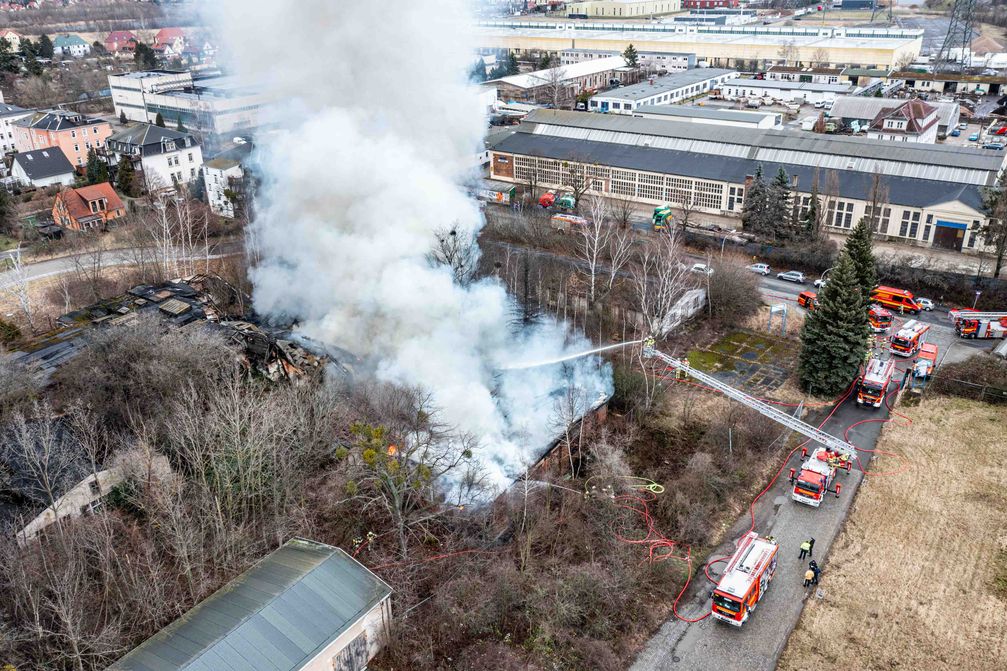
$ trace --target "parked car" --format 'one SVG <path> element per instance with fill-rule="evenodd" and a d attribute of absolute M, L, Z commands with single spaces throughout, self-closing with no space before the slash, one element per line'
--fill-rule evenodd
<path fill-rule="evenodd" d="M 817 278 L 812 284 L 816 287 L 821 288 L 825 286 L 828 280 L 824 278 Z"/>
<path fill-rule="evenodd" d="M 964 130 L 967 129 L 967 124 L 966 122 L 963 122 L 959 123 L 958 127 L 960 130 Z"/>
<path fill-rule="evenodd" d="M 979 138 L 979 132 L 971 134 L 967 139 L 971 142 L 978 142 Z"/>
<path fill-rule="evenodd" d="M 921 309 L 925 311 L 932 311 L 934 308 L 934 304 L 932 300 L 928 298 L 916 297 L 915 300 Z"/>
<path fill-rule="evenodd" d="M 804 274 L 798 271 L 787 271 L 776 274 L 777 279 L 803 284 L 805 283 L 806 279 Z"/>
<path fill-rule="evenodd" d="M 960 131 L 961 130 L 956 128 L 951 131 L 950 134 L 953 137 L 959 137 L 961 133 Z"/>
<path fill-rule="evenodd" d="M 982 148 L 990 150 L 996 150 L 998 151 L 1003 150 L 1005 145 L 1001 143 L 997 143 L 988 143 L 983 145 Z"/>
<path fill-rule="evenodd" d="M 690 272 L 707 275 L 712 275 L 715 271 L 705 263 L 696 263 L 691 267 Z"/>
<path fill-rule="evenodd" d="M 814 103 L 814 108 L 817 109 L 821 109 L 825 107 L 825 102 L 823 101 L 818 101 Z"/>
<path fill-rule="evenodd" d="M 756 263 L 748 266 L 747 269 L 753 272 L 760 274 L 764 276 L 770 274 L 771 268 L 767 264 L 761 263 Z"/>
<path fill-rule="evenodd" d="M 797 303 L 799 306 L 811 311 L 812 311 L 818 307 L 817 293 L 810 291 L 803 291 L 798 294 Z"/>

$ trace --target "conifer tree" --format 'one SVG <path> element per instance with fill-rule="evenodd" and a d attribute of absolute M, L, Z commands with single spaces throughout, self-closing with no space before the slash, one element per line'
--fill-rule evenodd
<path fill-rule="evenodd" d="M 791 237 L 790 232 L 792 209 L 792 197 L 790 180 L 785 170 L 781 167 L 767 189 L 766 210 L 764 215 L 766 234 L 775 241 L 782 241 Z"/>
<path fill-rule="evenodd" d="M 623 57 L 628 67 L 636 68 L 639 64 L 639 54 L 633 44 L 629 44 L 622 54 Z"/>
<path fill-rule="evenodd" d="M 87 155 L 86 174 L 86 182 L 90 185 L 97 184 L 108 181 L 109 177 L 108 166 L 97 154 L 94 148 L 90 148 Z"/>
<path fill-rule="evenodd" d="M 119 191 L 127 196 L 135 196 L 135 170 L 132 163 L 128 157 L 124 156 L 119 161 L 116 178 L 116 186 Z"/>
<path fill-rule="evenodd" d="M 815 395 L 830 396 L 840 393 L 853 381 L 865 359 L 870 331 L 854 264 L 848 253 L 843 250 L 828 282 L 818 295 L 818 307 L 807 315 L 801 334 L 801 350 L 799 364 L 799 376 L 802 389 Z"/>
<path fill-rule="evenodd" d="M 820 220 L 819 209 L 821 205 L 818 192 L 817 179 L 813 184 L 808 206 L 802 217 L 801 223 L 802 229 L 802 236 L 806 239 L 810 240 L 817 239 L 819 235 L 819 228 Z"/>
<path fill-rule="evenodd" d="M 162 115 L 159 111 L 156 115 L 155 120 L 155 125 L 159 127 L 165 127 L 165 123 Z"/>
<path fill-rule="evenodd" d="M 845 250 L 853 264 L 857 278 L 857 282 L 866 306 L 871 291 L 877 284 L 876 266 L 873 254 L 872 233 L 872 225 L 870 219 L 865 216 L 858 221 L 845 245 Z"/>
<path fill-rule="evenodd" d="M 747 186 L 742 212 L 742 226 L 744 230 L 759 235 L 765 235 L 765 225 L 766 205 L 768 188 L 763 178 L 761 165 L 759 165 L 753 178 Z"/>

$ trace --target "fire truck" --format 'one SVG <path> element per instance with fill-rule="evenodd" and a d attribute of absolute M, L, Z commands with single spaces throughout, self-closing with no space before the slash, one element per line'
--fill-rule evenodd
<path fill-rule="evenodd" d="M 868 360 L 863 374 L 858 381 L 857 405 L 867 405 L 877 408 L 883 403 L 886 391 L 895 369 L 895 363 L 892 359 L 884 360 L 877 358 L 872 358 Z"/>
<path fill-rule="evenodd" d="M 887 310 L 877 305 L 871 305 L 868 312 L 868 316 L 871 329 L 875 333 L 882 333 L 887 331 L 892 325 L 892 314 Z"/>
<path fill-rule="evenodd" d="M 890 337 L 890 342 L 892 353 L 904 357 L 910 357 L 916 354 L 924 343 L 925 345 L 929 325 L 917 320 L 908 320 L 898 332 Z"/>
<path fill-rule="evenodd" d="M 713 595 L 711 615 L 715 618 L 739 627 L 745 623 L 765 593 L 775 574 L 777 566 L 778 543 L 773 539 L 759 536 L 757 532 L 751 531 L 741 538 L 736 550 L 730 559 Z"/>
<path fill-rule="evenodd" d="M 796 468 L 791 468 L 789 480 L 793 485 L 792 500 L 819 508 L 826 492 L 833 492 L 838 496 L 842 486 L 835 482 L 837 471 L 843 469 L 849 474 L 852 467 L 852 460 L 848 454 L 823 447 L 816 448 L 809 456 L 806 446 L 802 451 L 802 458 L 806 458 L 802 464 L 798 473 Z M 835 484 L 834 490 L 829 488 Z"/>
<path fill-rule="evenodd" d="M 954 322 L 956 333 L 963 338 L 975 338 L 984 339 L 1003 338 L 1007 332 L 1007 312 L 985 312 L 969 309 L 962 309 L 949 311 L 949 318 Z"/>

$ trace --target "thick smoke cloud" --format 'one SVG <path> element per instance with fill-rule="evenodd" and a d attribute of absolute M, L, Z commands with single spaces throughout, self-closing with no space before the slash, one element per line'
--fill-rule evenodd
<path fill-rule="evenodd" d="M 464 77 L 473 60 L 465 4 L 459 0 L 430 3 L 401 0 L 375 2 L 223 0 L 217 7 L 223 47 L 237 73 L 263 86 L 278 102 L 271 120 L 277 130 L 257 137 L 258 160 L 264 175 L 253 231 L 260 262 L 253 275 L 255 307 L 262 313 L 297 317 L 305 334 L 374 360 L 381 379 L 430 389 L 447 422 L 482 437 L 477 456 L 493 485 L 502 486 L 522 472 L 560 431 L 557 407 L 565 379 L 573 379 L 582 408 L 610 391 L 610 373 L 588 358 L 569 364 L 500 373 L 499 363 L 551 358 L 590 346 L 583 338 L 572 338 L 563 325 L 549 322 L 516 335 L 510 325 L 515 305 L 498 282 L 487 279 L 461 288 L 447 269 L 431 267 L 426 257 L 437 230 L 453 226 L 475 232 L 483 223 L 478 207 L 460 186 L 470 176 L 485 127 L 484 111 Z"/>

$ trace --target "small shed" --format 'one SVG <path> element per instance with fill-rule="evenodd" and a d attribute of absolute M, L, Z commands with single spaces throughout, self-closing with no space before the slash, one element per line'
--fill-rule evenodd
<path fill-rule="evenodd" d="M 108 671 L 342 671 L 362 671 L 388 638 L 391 615 L 391 587 L 339 548 L 304 539 L 292 539 L 109 667 Z"/>

